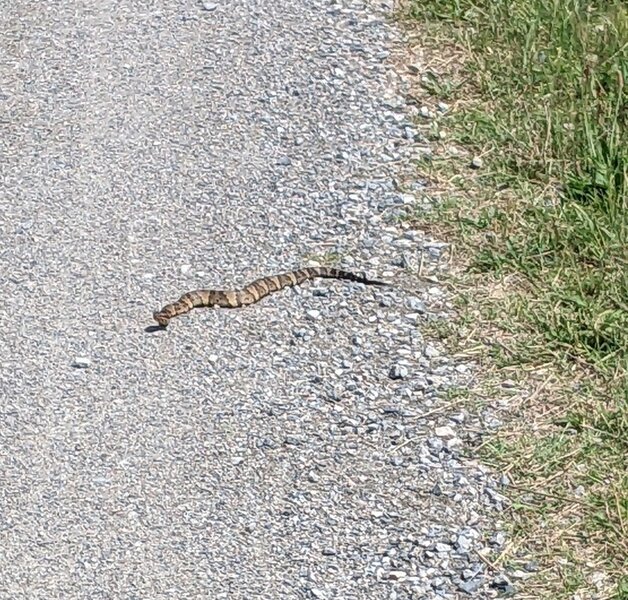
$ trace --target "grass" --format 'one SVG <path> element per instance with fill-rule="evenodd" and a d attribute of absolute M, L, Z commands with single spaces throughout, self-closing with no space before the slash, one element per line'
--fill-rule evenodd
<path fill-rule="evenodd" d="M 447 101 L 453 108 L 426 127 L 440 149 L 425 166 L 445 197 L 434 212 L 415 216 L 418 226 L 437 229 L 452 240 L 468 269 L 456 284 L 464 327 L 453 336 L 460 354 L 481 340 L 489 350 L 480 359 L 494 377 L 513 376 L 534 390 L 509 401 L 510 425 L 483 445 L 483 453 L 514 477 L 512 531 L 520 552 L 536 555 L 545 566 L 537 584 L 549 597 L 570 598 L 602 587 L 609 598 L 628 600 L 628 99 L 624 85 L 628 78 L 628 6 L 621 0 L 408 0 L 406 25 L 415 32 L 430 68 L 424 67 L 420 94 L 422 102 Z M 478 171 L 469 169 L 470 156 L 482 157 L 483 165 Z"/>
<path fill-rule="evenodd" d="M 489 185 L 500 186 L 517 197 L 526 196 L 526 202 L 509 205 L 500 200 L 461 220 L 466 229 L 493 230 L 496 235 L 478 251 L 472 267 L 478 271 L 521 272 L 538 290 L 536 302 L 527 304 L 527 317 L 543 335 L 549 351 L 565 351 L 581 357 L 607 373 L 628 368 L 628 100 L 623 86 L 628 77 L 628 12 L 623 2 L 585 3 L 578 0 L 543 1 L 531 0 L 428 0 L 413 4 L 415 18 L 444 20 L 455 28 L 469 54 L 467 81 L 471 81 L 478 97 L 458 118 L 458 141 L 490 158 L 491 172 L 483 177 Z"/>

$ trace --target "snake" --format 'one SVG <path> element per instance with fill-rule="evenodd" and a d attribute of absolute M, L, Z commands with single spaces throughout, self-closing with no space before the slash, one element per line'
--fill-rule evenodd
<path fill-rule="evenodd" d="M 351 272 L 331 267 L 320 266 L 318 267 L 306 267 L 275 275 L 267 276 L 258 279 L 240 289 L 226 290 L 199 289 L 185 293 L 176 301 L 166 305 L 158 311 L 153 312 L 153 317 L 162 328 L 166 328 L 172 318 L 185 314 L 196 308 L 208 307 L 237 308 L 254 304 L 270 294 L 288 287 L 297 286 L 308 280 L 319 278 L 327 278 L 352 281 L 367 285 L 384 286 L 389 285 L 384 282 L 367 278 L 365 274 Z"/>

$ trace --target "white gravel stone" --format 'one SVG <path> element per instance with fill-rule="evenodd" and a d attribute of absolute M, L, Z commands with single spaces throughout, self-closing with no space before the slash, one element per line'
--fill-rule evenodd
<path fill-rule="evenodd" d="M 470 166 L 474 169 L 481 169 L 483 166 L 483 160 L 479 157 L 475 156 L 477 157 L 473 157 L 472 161 Z"/>
<path fill-rule="evenodd" d="M 389 377 L 394 380 L 407 378 L 408 374 L 408 370 L 405 366 L 401 365 L 393 365 L 389 372 Z"/>
<path fill-rule="evenodd" d="M 92 363 L 91 359 L 87 357 L 79 356 L 74 359 L 73 363 L 73 367 L 86 369 L 90 367 Z"/>
<path fill-rule="evenodd" d="M 424 350 L 424 353 L 427 358 L 435 358 L 439 356 L 440 356 L 440 351 L 434 346 L 430 344 L 427 344 Z"/>
<path fill-rule="evenodd" d="M 434 431 L 437 436 L 443 438 L 452 438 L 456 436 L 455 432 L 451 427 L 447 426 L 440 426 L 442 427 L 437 427 Z"/>

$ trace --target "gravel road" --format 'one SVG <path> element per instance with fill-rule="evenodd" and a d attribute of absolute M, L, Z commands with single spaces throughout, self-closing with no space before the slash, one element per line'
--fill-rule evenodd
<path fill-rule="evenodd" d="M 493 531 L 504 501 L 490 472 L 461 453 L 476 424 L 466 412 L 452 407 L 451 389 L 473 377 L 473 366 L 458 363 L 439 346 L 422 338 L 422 323 L 447 316 L 447 296 L 440 284 L 412 280 L 413 269 L 437 275 L 442 245 L 397 219 L 415 205 L 419 181 L 401 194 L 394 181 L 413 150 L 413 112 L 400 95 L 388 57 L 399 37 L 383 5 L 331 4 L 317 0 L 233 0 L 225 3 L 112 0 L 3 0 L 0 9 L 0 331 L 0 599 L 192 599 L 420 599 L 489 598 L 510 587 L 487 568 L 476 552 L 504 544 L 504 535 Z M 259 276 L 329 260 L 397 284 L 390 290 L 328 280 L 281 292 L 242 310 L 198 310 L 174 320 L 166 331 L 146 332 L 153 311 L 192 288 L 240 286 Z"/>

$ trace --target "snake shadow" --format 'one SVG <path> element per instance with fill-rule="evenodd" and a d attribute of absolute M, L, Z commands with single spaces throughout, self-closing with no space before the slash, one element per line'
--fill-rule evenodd
<path fill-rule="evenodd" d="M 153 333 L 159 331 L 164 331 L 166 328 L 159 325 L 149 325 L 143 330 L 147 333 Z"/>

